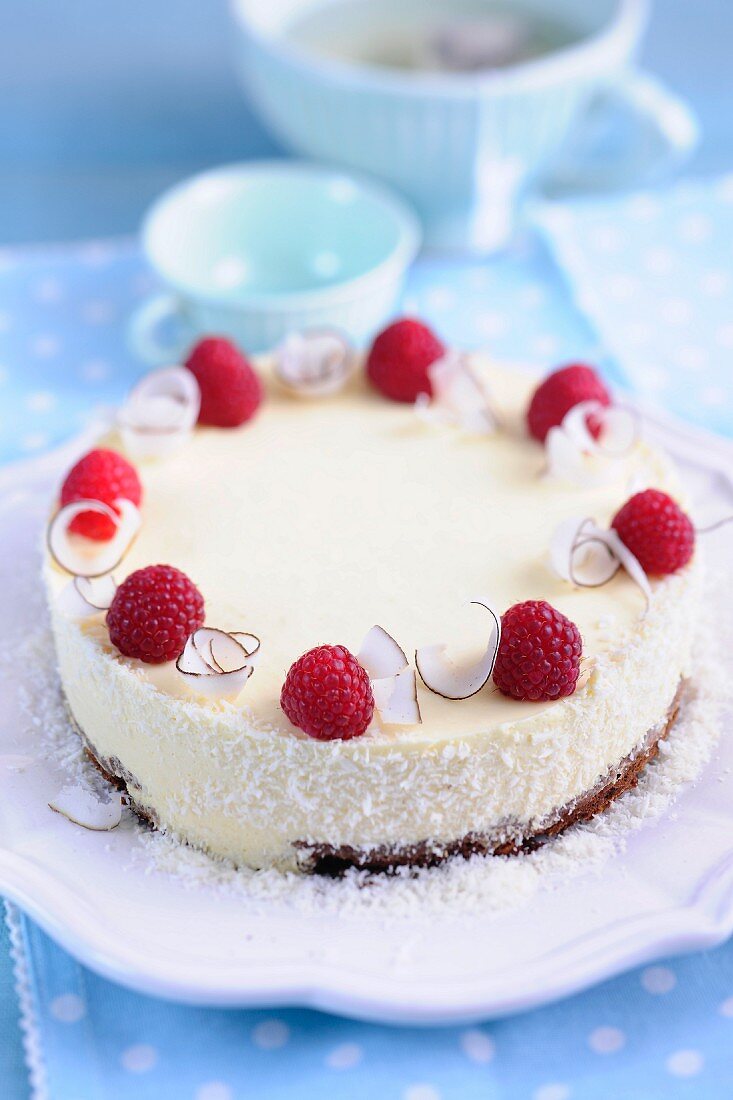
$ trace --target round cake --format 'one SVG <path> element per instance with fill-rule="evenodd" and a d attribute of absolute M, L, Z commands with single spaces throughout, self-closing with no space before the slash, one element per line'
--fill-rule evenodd
<path fill-rule="evenodd" d="M 67 593 L 73 568 L 49 552 L 45 572 L 63 691 L 87 750 L 107 775 L 126 787 L 132 807 L 151 823 L 212 854 L 252 868 L 334 872 L 351 865 L 374 869 L 435 863 L 454 853 L 515 853 L 600 810 L 633 782 L 673 720 L 681 682 L 686 674 L 699 596 L 697 557 L 662 576 L 635 573 L 634 558 L 583 584 L 551 567 L 563 543 L 557 529 L 572 517 L 592 517 L 600 533 L 635 492 L 650 486 L 680 500 L 680 488 L 668 459 L 639 440 L 599 462 L 603 476 L 578 478 L 562 458 L 553 476 L 551 448 L 529 435 L 526 416 L 536 382 L 517 370 L 472 356 L 471 377 L 489 397 L 493 423 L 484 430 L 441 413 L 434 386 L 425 383 L 416 405 L 384 396 L 358 365 L 338 391 L 301 398 L 270 360 L 258 362 L 258 408 L 237 427 L 196 426 L 180 444 L 145 458 L 131 453 L 123 422 L 98 445 L 128 455 L 142 486 L 139 533 L 112 570 L 117 586 L 148 565 L 165 564 L 183 572 L 204 598 L 206 626 L 225 633 L 254 657 L 235 693 L 202 692 L 217 677 L 186 672 L 186 657 L 153 662 L 124 654 L 125 609 L 69 614 Z M 583 654 L 562 657 L 579 667 L 555 698 L 515 698 L 497 674 L 503 646 L 510 644 L 508 609 L 543 600 L 579 631 Z M 291 721 L 297 690 L 311 673 L 293 668 L 302 655 L 327 646 L 344 648 L 357 667 L 365 720 L 357 730 L 353 699 L 340 735 L 331 725 L 314 734 Z M 358 660 L 364 638 L 375 625 L 390 654 L 402 652 L 418 699 L 407 698 L 406 715 L 379 705 L 379 676 Z M 501 639 L 492 650 L 493 609 L 505 619 Z M 105 547 L 73 530 L 66 541 Z M 448 641 L 447 658 L 428 648 Z M 202 411 L 208 395 L 200 374 Z M 471 668 L 490 672 L 471 680 Z"/>

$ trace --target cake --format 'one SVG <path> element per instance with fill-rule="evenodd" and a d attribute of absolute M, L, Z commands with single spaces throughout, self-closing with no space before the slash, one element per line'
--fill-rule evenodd
<path fill-rule="evenodd" d="M 615 407 L 594 372 L 565 374 L 572 385 L 539 392 L 531 375 L 481 356 L 453 356 L 416 321 L 415 328 L 375 342 L 365 372 L 338 340 L 297 338 L 253 368 L 222 341 L 212 341 L 226 386 L 207 377 L 207 347 L 189 362 L 196 407 L 171 422 L 166 379 L 136 396 L 98 448 L 126 454 L 142 485 L 137 537 L 132 541 L 135 489 L 119 489 L 119 551 L 104 557 L 116 527 L 87 538 L 72 500 L 95 496 L 78 474 L 55 505 L 44 569 L 63 692 L 87 751 L 107 776 L 126 789 L 130 804 L 147 821 L 212 854 L 251 868 L 335 872 L 352 865 L 371 869 L 431 865 L 455 854 L 516 853 L 593 814 L 633 783 L 673 721 L 688 666 L 701 574 L 690 525 L 676 504 L 682 492 L 669 459 L 641 440 L 629 439 L 620 450 L 599 446 Z M 125 614 L 113 602 L 136 572 L 161 562 L 183 572 L 203 598 L 185 632 L 160 664 L 124 655 Z M 340 727 L 294 724 L 301 656 L 323 645 L 344 647 L 338 667 L 361 692 Z M 506 611 L 531 606 L 555 613 L 561 635 L 547 658 L 549 693 L 541 670 L 523 681 L 521 660 L 501 648 L 522 643 L 523 619 L 513 626 Z M 653 508 L 624 526 L 620 510 L 630 498 L 650 500 L 649 486 L 663 504 L 658 531 Z M 569 539 L 572 516 L 594 519 Z M 568 545 L 576 566 L 563 573 L 562 556 Z M 214 633 L 191 640 L 204 619 Z M 78 561 L 94 563 L 72 580 Z M 243 660 L 225 668 L 232 648 Z M 494 614 L 505 620 L 500 642 Z M 435 643 L 453 640 L 445 655 Z"/>

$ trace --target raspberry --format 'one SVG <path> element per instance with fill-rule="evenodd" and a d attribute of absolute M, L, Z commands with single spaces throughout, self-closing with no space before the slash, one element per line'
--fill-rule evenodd
<path fill-rule="evenodd" d="M 198 420 L 200 424 L 222 427 L 236 427 L 251 419 L 257 411 L 263 398 L 263 388 L 259 377 L 246 358 L 233 343 L 224 338 L 208 337 L 198 342 L 190 352 L 185 365 L 196 377 L 201 393 L 201 405 Z"/>
<path fill-rule="evenodd" d="M 534 392 L 527 411 L 527 423 L 530 434 L 543 443 L 550 428 L 559 426 L 569 410 L 583 401 L 595 400 L 605 407 L 611 403 L 611 397 L 603 382 L 592 367 L 581 364 L 572 364 L 554 371 L 543 380 Z M 594 437 L 599 437 L 601 425 L 596 418 L 588 417 L 588 426 Z"/>
<path fill-rule="evenodd" d="M 695 531 L 691 520 L 673 499 L 664 492 L 654 489 L 648 489 L 631 497 L 614 516 L 612 524 L 622 541 L 638 560 L 646 573 L 660 575 L 671 574 L 683 567 L 692 558 L 695 542 Z"/>
<path fill-rule="evenodd" d="M 343 646 L 321 645 L 305 653 L 291 666 L 282 689 L 280 702 L 284 712 L 291 722 L 311 737 L 320 740 L 346 740 L 363 735 L 371 720 L 374 708 L 373 694 L 368 674 L 351 653 Z"/>
<path fill-rule="evenodd" d="M 183 572 L 169 565 L 152 565 L 138 570 L 129 575 L 118 588 L 108 612 L 106 620 L 111 641 L 124 656 L 135 658 L 153 664 L 174 660 L 180 655 L 190 634 L 204 624 L 204 600 L 198 589 Z"/>
<path fill-rule="evenodd" d="M 397 402 L 414 403 L 419 394 L 433 395 L 427 368 L 445 353 L 444 345 L 426 325 L 416 319 L 404 318 L 392 323 L 375 338 L 368 356 L 366 366 L 367 374 L 374 387 L 387 397 Z"/>
<path fill-rule="evenodd" d="M 95 449 L 84 455 L 68 473 L 61 489 L 61 506 L 87 499 L 99 501 L 110 506 L 117 512 L 113 502 L 123 497 L 139 507 L 143 491 L 136 470 L 123 456 L 114 451 L 106 449 Z M 70 531 L 98 541 L 106 541 L 114 536 L 116 529 L 114 522 L 107 516 L 92 511 L 80 513 L 70 524 Z"/>
<path fill-rule="evenodd" d="M 565 616 L 544 600 L 520 602 L 509 608 L 502 617 L 502 633 L 493 675 L 495 684 L 503 694 L 520 700 L 547 701 L 570 695 L 574 692 L 579 674 L 582 640 L 577 626 Z"/>

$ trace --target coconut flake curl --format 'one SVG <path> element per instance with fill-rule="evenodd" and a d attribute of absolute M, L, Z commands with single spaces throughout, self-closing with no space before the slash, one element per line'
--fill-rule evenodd
<path fill-rule="evenodd" d="M 48 802 L 49 808 L 65 817 L 71 822 L 91 831 L 110 831 L 119 825 L 122 817 L 122 793 L 115 790 L 106 798 L 92 788 L 80 785 L 66 785 Z"/>
<path fill-rule="evenodd" d="M 634 410 L 622 405 L 603 406 L 599 401 L 585 401 L 577 404 L 568 411 L 560 425 L 549 430 L 545 439 L 546 475 L 583 487 L 592 487 L 608 483 L 616 477 L 614 462 L 628 456 L 638 441 L 640 434 L 640 419 Z M 588 426 L 589 417 L 600 423 L 600 433 L 597 440 Z"/>
<path fill-rule="evenodd" d="M 416 725 L 422 722 L 417 695 L 417 684 L 414 670 L 409 667 L 406 654 L 393 637 L 379 625 L 375 625 L 367 634 L 356 658 L 369 675 L 376 709 L 382 722 L 387 725 Z"/>
<path fill-rule="evenodd" d="M 183 651 L 176 661 L 176 669 L 191 690 L 211 698 L 235 698 L 241 691 L 253 672 L 261 642 L 255 635 L 243 632 L 226 632 L 215 628 L 203 627 L 190 634 Z"/>
<path fill-rule="evenodd" d="M 439 427 L 457 427 L 470 434 L 493 435 L 499 425 L 498 417 L 492 408 L 488 393 L 471 366 L 466 355 L 457 351 L 449 351 L 427 368 L 433 396 L 424 393 L 419 395 L 415 403 L 415 412 L 424 422 Z"/>
<path fill-rule="evenodd" d="M 109 573 L 119 565 L 132 544 L 140 529 L 141 517 L 139 510 L 132 502 L 124 498 L 117 498 L 113 507 L 100 501 L 90 499 L 75 501 L 66 505 L 59 510 L 50 522 L 47 533 L 47 545 L 52 558 L 61 569 L 77 578 L 97 578 Z M 112 538 L 102 542 L 71 533 L 70 527 L 78 515 L 91 512 L 108 517 L 116 528 Z"/>
<path fill-rule="evenodd" d="M 550 543 L 550 563 L 555 573 L 562 579 L 577 587 L 599 587 L 608 583 L 622 567 L 643 593 L 647 611 L 651 603 L 652 591 L 646 574 L 638 560 L 623 542 L 614 528 L 603 529 L 590 517 L 572 517 L 561 522 L 554 531 Z"/>
<path fill-rule="evenodd" d="M 349 379 L 354 367 L 354 351 L 348 340 L 339 330 L 328 328 L 316 328 L 288 334 L 275 351 L 274 372 L 281 385 L 295 396 L 309 398 L 329 396 L 341 390 Z"/>
<path fill-rule="evenodd" d="M 198 419 L 201 399 L 198 383 L 192 372 L 182 366 L 172 366 L 150 371 L 133 388 L 118 413 L 117 424 L 126 453 L 138 458 L 163 458 L 174 452 L 189 438 Z"/>
<path fill-rule="evenodd" d="M 417 669 L 427 688 L 435 694 L 450 700 L 463 700 L 477 694 L 489 681 L 493 672 L 501 637 L 501 618 L 488 600 L 476 599 L 471 604 L 484 608 L 492 619 L 485 651 L 478 660 L 458 665 L 447 656 L 447 645 L 440 643 L 417 649 L 415 656 Z"/>
<path fill-rule="evenodd" d="M 114 598 L 117 588 L 116 580 L 112 575 L 108 574 L 100 577 L 92 577 L 74 576 L 60 591 L 55 605 L 63 615 L 73 619 L 85 619 L 108 610 Z"/>

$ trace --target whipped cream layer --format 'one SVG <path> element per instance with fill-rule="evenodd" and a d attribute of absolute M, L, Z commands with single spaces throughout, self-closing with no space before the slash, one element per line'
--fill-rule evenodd
<path fill-rule="evenodd" d="M 576 799 L 630 753 L 665 716 L 686 667 L 698 596 L 697 565 L 654 584 L 652 610 L 643 618 L 644 598 L 622 571 L 603 588 L 575 590 L 550 573 L 547 551 L 555 525 L 570 515 L 588 515 L 605 524 L 630 493 L 632 480 L 680 493 L 668 460 L 642 443 L 614 467 L 614 481 L 588 490 L 542 478 L 544 449 L 526 436 L 522 415 L 533 384 L 523 374 L 478 361 L 503 420 L 502 430 L 487 438 L 427 427 L 410 407 L 383 400 L 356 378 L 344 394 L 307 402 L 287 396 L 268 380 L 267 399 L 255 421 L 236 430 L 198 429 L 186 447 L 164 461 L 137 463 L 144 487 L 143 529 L 116 575 L 119 580 L 138 567 L 163 561 L 185 570 L 205 596 L 207 626 L 252 632 L 263 640 L 257 669 L 234 704 L 194 695 L 172 665 L 150 666 L 120 656 L 109 643 L 102 615 L 80 623 L 56 613 L 55 597 L 69 578 L 48 561 L 46 573 L 63 685 L 74 717 L 100 758 L 121 762 L 134 800 L 166 828 L 195 844 L 249 866 L 296 868 L 298 842 L 360 848 L 395 847 L 533 827 Z M 446 701 L 418 685 L 423 725 L 397 729 L 374 723 L 362 738 L 345 742 L 314 742 L 290 724 L 279 708 L 279 692 L 291 662 L 318 643 L 342 643 L 356 653 L 369 627 L 379 622 L 411 656 L 416 647 L 442 641 L 456 642 L 456 653 L 481 650 L 488 626 L 483 610 L 466 605 L 474 597 L 488 598 L 500 612 L 520 599 L 545 598 L 579 624 L 588 681 L 573 697 L 550 704 L 519 703 L 487 687 L 468 701 Z"/>

